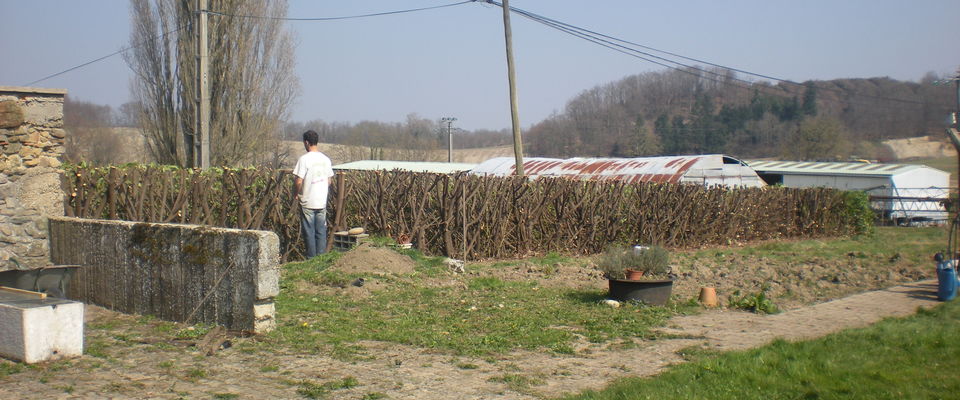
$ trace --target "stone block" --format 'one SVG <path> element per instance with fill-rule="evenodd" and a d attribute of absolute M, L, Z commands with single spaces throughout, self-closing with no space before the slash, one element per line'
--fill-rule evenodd
<path fill-rule="evenodd" d="M 25 159 L 28 158 L 34 158 L 39 156 L 42 154 L 42 150 L 40 148 L 29 145 L 25 145 L 27 146 L 22 147 L 19 153 L 21 157 Z"/>
<path fill-rule="evenodd" d="M 275 309 L 274 301 L 258 303 L 254 305 L 254 332 L 259 333 L 269 332 L 276 328 Z"/>
<path fill-rule="evenodd" d="M 4 291 L 0 291 L 0 355 L 27 363 L 34 363 L 81 356 L 83 352 L 83 324 L 84 304 L 69 300 L 49 298 L 41 299 L 36 296 Z"/>
<path fill-rule="evenodd" d="M 29 257 L 42 257 L 47 255 L 47 247 L 45 241 L 41 241 L 39 242 L 35 242 L 29 246 L 25 255 Z"/>
<path fill-rule="evenodd" d="M 0 128 L 13 128 L 18 127 L 24 123 L 24 114 L 22 109 L 16 101 L 6 100 L 8 101 L 0 101 Z"/>
<path fill-rule="evenodd" d="M 26 139 L 21 141 L 25 144 L 32 145 L 36 145 L 40 143 L 41 139 L 41 137 L 40 132 L 35 131 L 27 135 Z"/>
<path fill-rule="evenodd" d="M 66 131 L 63 129 L 51 129 L 50 131 L 49 129 L 49 134 L 54 138 L 60 139 L 64 139 L 66 135 Z"/>
<path fill-rule="evenodd" d="M 34 239 L 46 239 L 47 237 L 46 230 L 41 228 L 37 224 L 23 224 L 23 232 L 28 236 Z"/>
<path fill-rule="evenodd" d="M 2 153 L 10 155 L 19 153 L 22 147 L 23 147 L 20 143 L 16 142 L 11 142 L 11 143 L 5 146 Z"/>
<path fill-rule="evenodd" d="M 62 165 L 62 163 L 58 158 L 52 157 L 41 157 L 40 160 L 39 165 L 45 167 L 56 168 Z"/>
<path fill-rule="evenodd" d="M 256 288 L 256 299 L 261 300 L 273 298 L 279 294 L 279 282 L 280 278 L 279 259 L 279 238 L 274 232 L 259 231 L 257 234 L 259 245 L 258 266 Z"/>
<path fill-rule="evenodd" d="M 47 101 L 36 101 L 28 103 L 23 109 L 23 121 L 36 126 L 62 126 L 62 121 L 63 107 L 62 103 Z"/>

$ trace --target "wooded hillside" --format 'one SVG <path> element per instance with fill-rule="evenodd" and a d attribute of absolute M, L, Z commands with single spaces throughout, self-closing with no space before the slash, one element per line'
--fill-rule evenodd
<path fill-rule="evenodd" d="M 941 134 L 944 120 L 953 104 L 953 92 L 949 86 L 935 86 L 936 75 L 929 73 L 919 83 L 898 81 L 888 78 L 848 79 L 771 84 L 767 82 L 747 83 L 731 71 L 715 70 L 708 73 L 698 70 L 641 73 L 584 91 L 566 104 L 565 110 L 533 126 L 526 134 L 529 155 L 558 157 L 595 156 L 625 157 L 674 154 L 723 153 L 741 157 L 784 157 L 798 159 L 840 159 L 850 157 L 885 158 L 878 141 L 887 139 Z"/>

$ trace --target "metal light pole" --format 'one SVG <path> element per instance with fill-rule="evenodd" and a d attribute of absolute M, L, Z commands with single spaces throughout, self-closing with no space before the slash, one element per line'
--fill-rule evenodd
<path fill-rule="evenodd" d="M 939 85 L 948 84 L 952 82 L 956 85 L 956 101 L 957 111 L 949 115 L 946 130 L 947 136 L 950 138 L 958 153 L 958 168 L 960 168 L 960 69 L 954 77 L 934 82 L 934 85 Z M 960 173 L 958 173 L 958 189 L 960 189 Z"/>
<path fill-rule="evenodd" d="M 198 148 L 194 166 L 204 169 L 210 168 L 210 142 L 209 123 L 210 117 L 208 71 L 208 39 L 207 14 L 208 0 L 197 0 L 198 15 L 197 44 L 198 51 L 197 60 L 197 126 L 196 130 L 198 137 L 194 137 Z"/>
<path fill-rule="evenodd" d="M 452 123 L 458 119 L 454 117 L 441 117 L 441 122 L 447 124 L 448 142 L 448 163 L 452 163 L 453 159 L 452 154 L 453 154 L 452 131 Z"/>

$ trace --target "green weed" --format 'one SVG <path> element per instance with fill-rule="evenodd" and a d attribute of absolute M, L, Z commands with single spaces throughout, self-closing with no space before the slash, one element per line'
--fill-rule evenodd
<path fill-rule="evenodd" d="M 16 374 L 22 372 L 24 368 L 23 364 L 16 363 L 11 361 L 4 360 L 0 360 L 0 378 L 3 378 L 9 375 Z"/>
<path fill-rule="evenodd" d="M 187 371 L 186 377 L 193 379 L 199 379 L 207 377 L 207 373 L 204 369 L 200 368 L 192 368 Z"/>
<path fill-rule="evenodd" d="M 774 314 L 779 312 L 779 308 L 766 296 L 766 289 L 765 289 L 753 294 L 745 294 L 741 296 L 739 290 L 735 291 L 728 302 L 728 307 L 741 309 L 753 312 L 759 314 Z"/>
<path fill-rule="evenodd" d="M 358 386 L 359 382 L 353 377 L 346 377 L 340 380 L 332 381 L 321 384 L 314 383 L 309 381 L 303 381 L 299 383 L 299 388 L 297 389 L 297 393 L 310 399 L 324 399 L 331 391 L 352 388 Z"/>
<path fill-rule="evenodd" d="M 543 379 L 517 374 L 504 374 L 502 375 L 489 378 L 488 381 L 493 382 L 503 383 L 507 385 L 507 387 L 516 392 L 525 392 L 529 390 L 531 386 L 535 386 L 544 384 Z"/>

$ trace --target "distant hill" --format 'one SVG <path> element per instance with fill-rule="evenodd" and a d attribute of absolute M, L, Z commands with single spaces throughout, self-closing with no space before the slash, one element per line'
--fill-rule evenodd
<path fill-rule="evenodd" d="M 944 118 L 954 105 L 952 88 L 932 85 L 937 76 L 930 74 L 919 83 L 898 81 L 888 78 L 848 79 L 772 85 L 766 82 L 748 84 L 739 80 L 734 72 L 719 70 L 709 73 L 693 70 L 644 73 L 589 89 L 568 101 L 563 111 L 535 125 L 526 132 L 525 139 L 530 155 L 562 157 L 583 156 L 633 156 L 679 154 L 725 153 L 741 157 L 842 158 L 853 156 L 877 159 L 885 151 L 879 143 L 884 140 L 941 134 Z"/>

